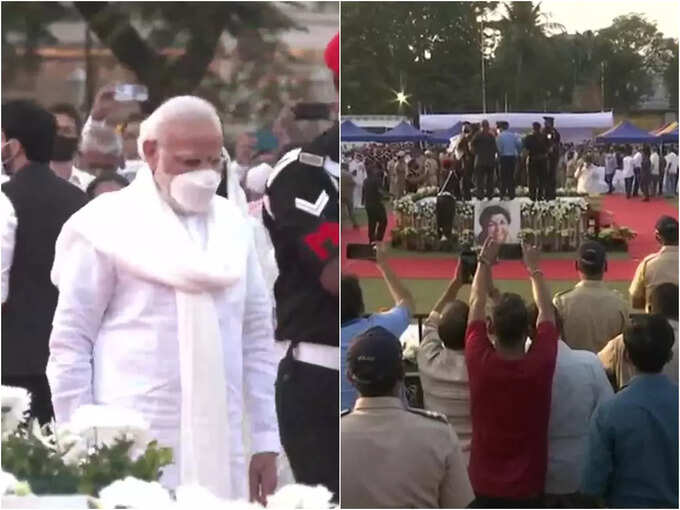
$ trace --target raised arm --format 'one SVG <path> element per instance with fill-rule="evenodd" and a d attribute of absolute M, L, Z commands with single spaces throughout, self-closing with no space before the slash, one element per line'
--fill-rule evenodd
<path fill-rule="evenodd" d="M 413 297 L 410 291 L 405 287 L 389 265 L 386 245 L 383 242 L 376 244 L 376 260 L 378 268 L 382 274 L 389 291 L 393 298 L 396 305 L 402 305 L 408 308 L 409 312 L 413 314 L 415 309 Z"/>
<path fill-rule="evenodd" d="M 453 302 L 457 297 L 459 291 L 463 285 L 462 264 L 459 259 L 456 269 L 454 277 L 449 283 L 443 294 L 440 297 L 433 307 L 432 311 L 441 314 L 447 304 Z"/>
<path fill-rule="evenodd" d="M 540 251 L 538 247 L 523 242 L 522 247 L 524 262 L 531 279 L 533 299 L 537 306 L 538 310 L 537 324 L 544 322 L 550 322 L 555 323 L 555 318 L 550 291 L 544 279 L 544 275 L 539 266 L 540 262 Z"/>
<path fill-rule="evenodd" d="M 491 266 L 496 263 L 497 258 L 500 245 L 488 236 L 479 255 L 477 269 L 472 284 L 470 294 L 468 324 L 477 321 L 484 320 L 486 316 L 486 301 L 489 290 L 493 285 Z"/>

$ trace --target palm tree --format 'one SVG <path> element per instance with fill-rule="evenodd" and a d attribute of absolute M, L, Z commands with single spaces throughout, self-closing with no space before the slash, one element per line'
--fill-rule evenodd
<path fill-rule="evenodd" d="M 514 92 L 514 104 L 519 105 L 523 96 L 520 92 L 523 84 L 525 85 L 524 93 L 531 84 L 523 80 L 523 73 L 526 68 L 530 68 L 540 55 L 543 44 L 551 32 L 566 30 L 561 24 L 550 22 L 548 14 L 541 11 L 541 2 L 534 3 L 529 1 L 516 1 L 503 3 L 505 12 L 501 19 L 488 24 L 501 32 L 501 40 L 499 46 L 499 56 L 503 55 L 515 69 Z"/>

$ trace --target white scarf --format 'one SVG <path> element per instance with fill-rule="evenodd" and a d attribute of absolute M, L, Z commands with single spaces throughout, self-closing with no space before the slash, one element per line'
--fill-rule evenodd
<path fill-rule="evenodd" d="M 219 197 L 215 197 L 206 216 L 207 238 L 205 250 L 192 240 L 179 219 L 160 195 L 149 167 L 145 165 L 139 172 L 134 182 L 123 190 L 100 196 L 70 218 L 64 226 L 57 241 L 52 280 L 58 288 L 60 268 L 69 262 L 69 245 L 84 237 L 98 251 L 111 258 L 115 264 L 141 279 L 173 287 L 176 293 L 181 391 L 181 417 L 179 467 L 181 485 L 198 484 L 225 498 L 231 497 L 230 451 L 226 377 L 222 341 L 215 304 L 211 293 L 232 285 L 246 273 L 247 243 L 233 241 L 242 238 L 243 227 L 234 205 Z"/>

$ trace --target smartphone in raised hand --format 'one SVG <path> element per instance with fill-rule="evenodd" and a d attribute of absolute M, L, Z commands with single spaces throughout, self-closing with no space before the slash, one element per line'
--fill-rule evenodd
<path fill-rule="evenodd" d="M 114 100 L 120 102 L 128 102 L 132 101 L 143 102 L 148 100 L 148 90 L 146 86 L 138 84 L 120 84 L 115 86 Z"/>
<path fill-rule="evenodd" d="M 376 247 L 372 244 L 368 244 L 348 243 L 346 251 L 347 259 L 351 259 L 366 260 L 376 261 Z"/>

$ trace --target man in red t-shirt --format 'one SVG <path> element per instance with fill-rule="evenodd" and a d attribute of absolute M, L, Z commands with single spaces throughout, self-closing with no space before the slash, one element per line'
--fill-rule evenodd
<path fill-rule="evenodd" d="M 476 497 L 474 507 L 520 507 L 527 508 L 540 506 L 547 467 L 547 440 L 551 395 L 551 386 L 556 359 L 558 334 L 549 290 L 539 267 L 540 253 L 537 247 L 523 245 L 524 261 L 531 279 L 534 299 L 538 308 L 537 335 L 529 350 L 524 350 L 529 328 L 527 307 L 519 294 L 503 293 L 495 304 L 488 326 L 488 332 L 496 337 L 495 347 L 488 337 L 485 310 L 488 291 L 492 284 L 491 267 L 496 261 L 500 245 L 488 237 L 481 251 L 477 270 L 472 284 L 465 353 L 469 376 L 472 426 L 473 430 L 469 474 Z"/>

